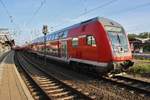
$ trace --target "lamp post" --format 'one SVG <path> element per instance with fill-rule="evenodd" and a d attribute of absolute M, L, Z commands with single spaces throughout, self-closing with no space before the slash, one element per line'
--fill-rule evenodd
<path fill-rule="evenodd" d="M 42 33 L 44 34 L 44 62 L 46 66 L 46 36 L 48 32 L 48 26 L 47 25 L 43 25 Z"/>

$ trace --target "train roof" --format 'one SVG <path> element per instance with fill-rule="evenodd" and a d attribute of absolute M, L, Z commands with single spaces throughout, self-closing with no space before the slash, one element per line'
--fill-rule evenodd
<path fill-rule="evenodd" d="M 47 40 L 49 41 L 50 40 L 54 40 L 58 38 L 59 36 L 64 35 L 62 38 L 63 38 L 67 37 L 67 35 L 68 31 L 67 33 L 68 29 L 70 29 L 75 28 L 88 23 L 92 22 L 97 21 L 101 22 L 104 26 L 106 25 L 110 26 L 111 25 L 119 27 L 122 27 L 120 24 L 114 21 L 107 18 L 101 17 L 96 17 L 91 19 L 78 23 L 79 24 L 75 24 L 73 25 L 62 29 L 51 33 L 46 36 Z M 33 40 L 32 43 L 39 43 L 44 41 L 44 36 L 40 36 L 42 37 L 39 37 Z M 57 34 L 57 36 L 53 36 L 56 35 Z M 61 34 L 58 34 L 59 33 Z"/>

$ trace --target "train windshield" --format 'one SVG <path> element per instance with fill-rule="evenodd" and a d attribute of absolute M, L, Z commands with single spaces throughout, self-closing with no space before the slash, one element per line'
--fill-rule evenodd
<path fill-rule="evenodd" d="M 121 51 L 125 51 L 123 52 L 128 51 L 128 42 L 125 34 L 122 28 L 118 27 L 106 26 L 106 29 L 110 38 L 112 45 L 114 51 L 120 51 L 119 47 L 120 48 L 122 48 Z"/>

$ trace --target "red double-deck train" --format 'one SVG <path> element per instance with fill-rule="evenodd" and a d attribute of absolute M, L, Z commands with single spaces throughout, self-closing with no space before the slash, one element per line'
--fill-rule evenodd
<path fill-rule="evenodd" d="M 47 42 L 46 43 L 46 51 L 47 57 L 71 64 L 75 66 L 71 66 L 69 67 L 74 67 L 74 69 L 84 69 L 84 71 L 88 71 L 90 72 L 102 74 L 113 73 L 127 70 L 129 67 L 133 65 L 133 62 L 131 61 L 132 57 L 131 51 L 129 45 L 128 39 L 125 32 L 124 28 L 118 23 L 112 20 L 105 18 L 97 17 L 74 25 L 52 33 L 47 35 L 46 38 Z M 44 46 L 44 37 L 40 37 L 34 40 L 33 40 L 31 44 L 27 46 L 33 51 L 31 52 L 35 52 L 39 54 L 43 54 L 45 49 Z"/>

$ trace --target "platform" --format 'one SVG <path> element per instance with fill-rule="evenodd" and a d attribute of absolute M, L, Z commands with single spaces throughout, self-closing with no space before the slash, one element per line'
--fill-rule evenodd
<path fill-rule="evenodd" d="M 27 88 L 25 84 L 21 78 L 19 73 L 18 72 L 14 63 L 14 53 L 12 50 L 2 61 L 0 64 L 0 100 L 33 100 L 32 95 L 31 97 L 30 93 Z"/>

